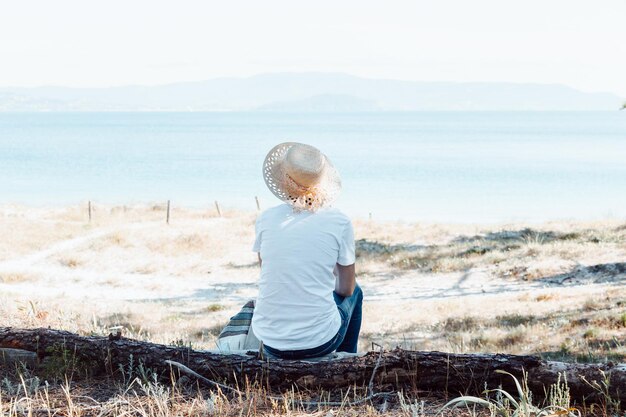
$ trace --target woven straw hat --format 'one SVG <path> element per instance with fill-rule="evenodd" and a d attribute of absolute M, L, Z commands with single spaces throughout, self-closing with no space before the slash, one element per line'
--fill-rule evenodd
<path fill-rule="evenodd" d="M 320 208 L 328 206 L 336 199 L 341 189 L 341 180 L 337 171 L 328 158 L 315 147 L 304 144 L 292 142 L 287 142 L 274 146 L 266 156 L 263 166 L 263 175 L 266 185 L 275 196 L 284 201 L 289 203 L 297 209 L 315 211 Z"/>

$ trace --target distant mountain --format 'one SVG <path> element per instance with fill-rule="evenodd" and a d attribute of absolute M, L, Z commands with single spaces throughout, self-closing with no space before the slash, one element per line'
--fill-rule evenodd
<path fill-rule="evenodd" d="M 380 109 L 374 100 L 367 100 L 348 95 L 326 94 L 321 94 L 299 100 L 285 101 L 275 102 L 257 107 L 257 110 L 272 111 L 314 112 L 317 111 L 339 112 L 362 111 L 378 111 Z"/>
<path fill-rule="evenodd" d="M 420 110 L 461 110 L 470 111 L 493 110 L 535 110 L 540 111 L 563 110 L 614 110 L 620 108 L 623 99 L 611 93 L 585 93 L 563 85 L 553 84 L 495 83 L 422 82 L 362 78 L 338 73 L 278 73 L 258 75 L 246 78 L 218 78 L 205 81 L 179 83 L 157 86 L 131 86 L 104 88 L 39 87 L 35 88 L 0 88 L 0 111 L 74 111 L 140 110 L 145 111 L 171 110 L 176 111 L 236 110 L 288 111 L 397 111 Z"/>

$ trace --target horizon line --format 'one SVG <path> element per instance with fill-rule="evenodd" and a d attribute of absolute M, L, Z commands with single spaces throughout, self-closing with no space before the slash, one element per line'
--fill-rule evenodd
<path fill-rule="evenodd" d="M 358 79 L 376 81 L 384 81 L 413 83 L 436 84 L 492 84 L 542 86 L 556 86 L 565 87 L 577 91 L 590 94 L 611 94 L 620 97 L 626 98 L 619 93 L 605 90 L 585 90 L 577 88 L 565 83 L 553 82 L 498 81 L 467 81 L 445 80 L 415 80 L 396 78 L 380 78 L 357 75 L 346 72 L 328 71 L 279 71 L 277 72 L 265 72 L 244 76 L 219 76 L 208 78 L 194 80 L 166 82 L 158 84 L 123 84 L 103 86 L 72 86 L 52 84 L 43 84 L 34 86 L 12 85 L 0 85 L 0 91 L 6 89 L 21 89 L 28 90 L 44 88 L 59 88 L 75 90 L 88 89 L 98 90 L 128 88 L 155 88 L 176 85 L 198 83 L 221 80 L 240 80 L 251 79 L 257 77 L 275 75 L 332 75 L 345 76 Z"/>

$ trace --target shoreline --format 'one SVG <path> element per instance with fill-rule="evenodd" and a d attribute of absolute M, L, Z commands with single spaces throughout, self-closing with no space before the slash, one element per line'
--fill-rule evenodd
<path fill-rule="evenodd" d="M 214 202 L 201 204 L 177 204 L 171 200 L 159 200 L 137 201 L 126 203 L 112 203 L 85 199 L 78 202 L 43 203 L 0 202 L 0 215 L 4 216 L 32 211 L 37 212 L 84 212 L 85 220 L 89 220 L 89 205 L 91 204 L 94 213 L 98 211 L 107 212 L 166 211 L 168 201 L 171 201 L 171 210 L 204 217 L 220 217 Z M 365 215 L 349 215 L 353 221 L 389 224 L 421 225 L 430 226 L 445 225 L 463 227 L 501 228 L 524 225 L 538 227 L 556 224 L 589 224 L 621 222 L 626 223 L 626 216 L 608 214 L 600 216 L 548 218 L 541 220 L 512 219 L 506 220 L 480 221 L 444 221 L 380 217 L 376 217 L 373 212 Z M 244 209 L 234 204 L 219 204 L 221 215 L 225 217 L 256 215 L 266 209 L 282 203 L 276 199 L 270 200 L 273 204 L 263 204 L 260 211 L 252 208 Z M 250 206 L 255 205 L 252 198 Z M 343 212 L 349 213 L 338 206 Z"/>
<path fill-rule="evenodd" d="M 263 157 L 280 140 L 307 142 L 326 152 L 342 175 L 343 191 L 336 205 L 353 218 L 367 219 L 370 212 L 375 220 L 462 224 L 537 223 L 558 220 L 595 220 L 609 217 L 626 218 L 626 196 L 617 191 L 626 187 L 623 114 L 617 112 L 609 114 L 479 114 L 396 115 L 384 113 L 380 117 L 305 115 L 298 117 L 266 113 L 255 116 L 219 113 L 207 115 L 112 114 L 28 115 L 2 118 L 2 144 L 6 150 L 0 159 L 0 187 L 3 191 L 2 204 L 67 206 L 91 200 L 104 206 L 172 201 L 172 205 L 211 210 L 215 202 L 241 210 L 255 210 L 255 196 L 260 198 L 262 209 L 279 203 L 267 190 L 260 175 Z"/>

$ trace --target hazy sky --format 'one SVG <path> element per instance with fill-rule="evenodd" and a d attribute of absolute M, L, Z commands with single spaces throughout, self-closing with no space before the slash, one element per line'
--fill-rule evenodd
<path fill-rule="evenodd" d="M 134 84 L 156 84 L 231 76 L 245 76 L 266 72 L 299 71 L 321 71 L 344 72 L 365 77 L 416 80 L 533 82 L 566 84 L 587 91 L 610 91 L 626 97 L 626 0 L 459 0 L 403 1 L 326 0 L 186 1 L 125 0 L 93 1 L 47 0 L 43 1 L 15 0 L 0 4 L 0 86 L 34 86 L 38 85 L 103 86 Z"/>

